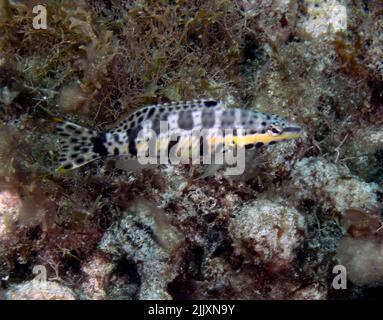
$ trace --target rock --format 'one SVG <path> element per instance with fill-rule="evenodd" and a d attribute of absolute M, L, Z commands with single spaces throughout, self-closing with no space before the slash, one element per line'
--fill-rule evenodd
<path fill-rule="evenodd" d="M 371 126 L 369 127 L 364 127 L 357 130 L 354 134 L 354 141 L 358 141 L 358 143 L 352 143 L 348 145 L 346 152 L 351 155 L 352 155 L 347 163 L 348 166 L 353 174 L 358 176 L 367 181 L 380 181 L 383 177 L 383 167 L 382 162 L 380 159 L 383 152 L 383 130 L 378 126 Z M 374 112 L 374 117 L 377 117 Z"/>
<path fill-rule="evenodd" d="M 301 20 L 299 24 L 303 31 L 315 38 L 320 36 L 330 31 L 334 34 L 339 31 L 345 31 L 347 28 L 347 13 L 346 6 L 342 1 L 338 0 L 318 1 L 307 0 L 303 1 L 306 8 L 306 14 Z"/>
<path fill-rule="evenodd" d="M 256 264 L 266 264 L 271 271 L 275 272 L 289 268 L 293 265 L 295 257 L 295 250 L 301 245 L 305 228 L 305 224 L 304 217 L 294 208 L 282 205 L 275 201 L 263 200 L 256 200 L 240 210 L 230 224 L 230 230 L 234 245 L 237 251 Z"/>
<path fill-rule="evenodd" d="M 34 280 L 15 285 L 6 291 L 5 295 L 6 299 L 13 300 L 75 300 L 76 296 L 72 290 L 56 282 L 50 281 L 42 281 L 33 279 Z"/>
<path fill-rule="evenodd" d="M 383 46 L 382 48 L 383 36 L 382 32 L 383 28 L 383 21 L 380 19 L 365 19 L 364 21 L 365 23 L 361 26 L 361 34 L 368 39 L 370 39 L 371 43 L 367 48 L 367 51 L 365 55 L 365 63 L 371 73 L 370 72 L 370 76 L 373 75 L 378 80 L 382 81 L 383 77 Z M 381 10 L 381 4 L 377 2 L 368 3 L 369 11 L 367 14 L 369 16 L 373 16 L 378 15 Z"/>
<path fill-rule="evenodd" d="M 324 206 L 325 209 L 334 209 L 341 212 L 352 207 L 361 208 L 369 208 L 378 205 L 377 191 L 380 189 L 376 183 L 367 183 L 352 175 L 348 169 L 344 167 L 341 168 L 320 158 L 304 158 L 296 164 L 292 174 L 293 180 L 287 187 L 293 192 L 293 195 L 297 200 L 310 199 Z"/>
<path fill-rule="evenodd" d="M 139 299 L 171 299 L 171 297 L 167 292 L 167 285 L 176 276 L 176 272 L 178 265 L 172 257 L 177 254 L 177 249 L 182 242 L 182 238 L 175 229 L 169 222 L 164 212 L 144 201 L 137 200 L 121 220 L 111 227 L 105 234 L 100 244 L 100 248 L 105 252 L 111 254 L 117 258 L 126 257 L 134 261 L 136 264 L 141 283 L 139 295 Z"/>
<path fill-rule="evenodd" d="M 319 284 L 314 284 L 299 290 L 294 293 L 292 297 L 293 300 L 326 300 L 327 298 L 327 288 L 324 286 L 321 287 Z"/>
<path fill-rule="evenodd" d="M 11 231 L 13 227 L 17 221 L 22 204 L 21 200 L 18 194 L 15 193 L 8 190 L 3 190 L 5 191 L 0 192 L 0 241 L 5 239 L 5 238 L 9 237 Z"/>
<path fill-rule="evenodd" d="M 374 286 L 383 285 L 383 242 L 374 237 L 360 238 L 353 238 L 346 236 L 340 241 L 336 257 L 340 264 L 344 265 L 346 267 L 347 277 L 350 281 L 359 286 L 368 285 Z"/>
<path fill-rule="evenodd" d="M 109 276 L 115 265 L 113 262 L 108 260 L 101 255 L 97 254 L 92 257 L 83 265 L 82 270 L 86 275 L 86 280 L 82 284 L 82 291 L 88 299 L 96 300 L 107 299 L 107 294 L 105 288 Z"/>
<path fill-rule="evenodd" d="M 349 208 L 365 208 L 372 207 L 378 204 L 377 193 L 378 189 L 378 185 L 374 183 L 367 183 L 360 180 L 355 177 L 348 179 L 343 179 L 341 177 L 336 180 L 331 181 L 326 188 L 326 192 L 328 192 L 330 200 L 337 211 L 342 212 Z"/>

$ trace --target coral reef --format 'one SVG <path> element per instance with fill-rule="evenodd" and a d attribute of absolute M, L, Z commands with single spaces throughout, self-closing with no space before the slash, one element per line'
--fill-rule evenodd
<path fill-rule="evenodd" d="M 360 287 L 376 287 L 382 285 L 383 275 L 381 268 L 382 261 L 382 246 L 383 242 L 382 223 L 381 215 L 377 206 L 369 210 L 357 209 L 348 209 L 343 213 L 341 221 L 343 228 L 348 232 L 339 242 L 335 258 L 337 262 L 345 266 L 347 271 L 347 278 L 351 283 Z"/>
<path fill-rule="evenodd" d="M 379 186 L 375 183 L 367 183 L 356 177 L 352 176 L 347 168 L 339 168 L 334 164 L 326 162 L 319 158 L 305 158 L 297 163 L 292 174 L 292 179 L 290 187 L 292 189 L 297 200 L 305 200 L 310 199 L 313 201 L 323 201 L 323 205 L 324 209 L 330 209 L 335 210 L 341 213 L 351 207 L 358 208 L 371 208 L 378 205 L 378 196 Z"/>
<path fill-rule="evenodd" d="M 349 280 L 358 286 L 369 285 L 378 286 L 383 284 L 383 274 L 381 268 L 382 262 L 382 257 L 381 253 L 383 249 L 381 241 L 375 241 L 371 239 L 355 239 L 348 237 L 346 237 L 340 241 L 338 251 L 338 258 L 340 263 L 346 267 Z"/>
<path fill-rule="evenodd" d="M 334 0 L 328 1 L 303 1 L 305 7 L 306 13 L 306 17 L 300 22 L 300 26 L 304 32 L 308 33 L 312 37 L 318 37 L 321 35 L 329 32 L 334 33 L 347 30 L 347 9 L 344 1 Z"/>
<path fill-rule="evenodd" d="M 53 281 L 48 281 L 32 280 L 28 282 L 13 286 L 7 290 L 6 298 L 10 300 L 75 300 L 76 296 L 72 290 Z"/>
<path fill-rule="evenodd" d="M 112 272 L 116 265 L 109 259 L 108 259 L 99 253 L 95 253 L 95 255 L 90 257 L 88 261 L 84 261 L 82 266 L 82 270 L 86 277 L 81 284 L 81 292 L 86 297 L 83 297 L 87 299 L 98 300 L 106 299 L 108 297 L 107 292 L 107 285 Z"/>
<path fill-rule="evenodd" d="M 15 223 L 18 221 L 20 212 L 21 211 L 22 201 L 18 195 L 7 190 L 0 192 L 0 239 L 4 240 L 10 236 L 10 234 L 14 228 Z"/>
<path fill-rule="evenodd" d="M 82 0 L 46 2 L 47 29 L 34 29 L 33 24 L 35 1 L 1 0 L 0 9 L 0 295 L 8 299 L 342 299 L 375 297 L 372 290 L 383 286 L 382 264 L 383 131 L 383 9 L 379 1 L 303 0 L 116 1 Z M 238 176 L 227 176 L 224 167 L 209 166 L 167 165 L 142 167 L 120 158 L 100 160 L 64 175 L 56 172 L 58 141 L 50 116 L 62 117 L 91 128 L 106 130 L 140 107 L 152 103 L 192 99 L 202 97 L 226 99 L 230 105 L 278 114 L 302 125 L 304 132 L 302 139 L 247 151 L 245 172 Z M 338 264 L 345 266 L 348 279 L 346 290 L 333 288 L 333 267 Z M 46 270 L 46 280 L 36 280 L 35 267 Z"/>
<path fill-rule="evenodd" d="M 137 264 L 137 271 L 140 278 L 140 288 L 137 299 L 170 299 L 170 295 L 166 290 L 168 283 L 172 281 L 176 274 L 178 266 L 177 262 L 178 248 L 183 245 L 181 237 L 175 229 L 169 222 L 164 212 L 142 201 L 137 201 L 133 207 L 128 208 L 126 215 L 117 224 L 112 226 L 105 234 L 99 245 L 102 250 L 120 259 L 122 258 L 132 260 L 133 263 Z"/>
<path fill-rule="evenodd" d="M 296 209 L 277 204 L 278 198 L 272 201 L 259 200 L 242 208 L 229 227 L 230 234 L 232 235 L 234 249 L 241 255 L 255 264 L 263 264 L 268 271 L 277 272 L 292 268 L 292 264 L 296 258 L 295 254 L 296 250 L 302 243 L 305 226 L 305 222 L 304 218 Z"/>

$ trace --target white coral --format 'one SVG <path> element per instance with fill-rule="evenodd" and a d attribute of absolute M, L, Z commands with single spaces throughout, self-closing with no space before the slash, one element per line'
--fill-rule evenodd
<path fill-rule="evenodd" d="M 249 256 L 250 259 L 254 259 L 253 263 L 267 263 L 273 271 L 280 270 L 289 267 L 292 262 L 295 258 L 294 250 L 298 247 L 303 239 L 303 231 L 305 228 L 305 221 L 303 217 L 295 208 L 289 207 L 267 200 L 258 200 L 241 209 L 231 223 L 230 227 L 235 247 L 244 254 Z"/>
<path fill-rule="evenodd" d="M 325 1 L 317 0 L 316 1 L 310 0 L 305 0 L 304 2 L 307 7 L 307 14 L 304 18 L 300 24 L 304 31 L 308 33 L 313 37 L 318 37 L 323 34 L 331 30 L 333 33 L 347 29 L 347 13 L 346 6 L 343 1 L 335 0 L 329 0 Z"/>
<path fill-rule="evenodd" d="M 7 237 L 11 231 L 12 227 L 17 221 L 22 204 L 20 197 L 17 194 L 7 190 L 0 192 L 0 240 Z"/>
<path fill-rule="evenodd" d="M 56 282 L 50 281 L 42 281 L 34 279 L 34 280 L 26 282 L 13 286 L 7 290 L 6 294 L 6 298 L 10 300 L 75 300 L 75 296 L 74 292 L 70 289 Z"/>
<path fill-rule="evenodd" d="M 377 192 L 380 187 L 375 183 L 367 183 L 352 175 L 347 168 L 341 168 L 320 158 L 303 158 L 296 166 L 292 174 L 293 178 L 292 183 L 288 188 L 294 190 L 294 197 L 299 200 L 309 198 L 319 202 L 327 209 L 333 208 L 340 212 L 352 207 L 363 208 L 370 209 L 378 204 Z"/>

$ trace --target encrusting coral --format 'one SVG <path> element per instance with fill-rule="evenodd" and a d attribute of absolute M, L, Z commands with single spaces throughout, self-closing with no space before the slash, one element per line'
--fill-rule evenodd
<path fill-rule="evenodd" d="M 310 199 L 322 202 L 325 209 L 331 208 L 341 213 L 351 207 L 360 208 L 371 208 L 377 206 L 379 202 L 378 191 L 380 190 L 378 184 L 374 183 L 367 183 L 356 177 L 352 176 L 347 168 L 339 168 L 335 165 L 319 158 L 305 158 L 297 163 L 292 174 L 292 180 L 289 186 L 297 200 L 301 200 Z"/>
<path fill-rule="evenodd" d="M 76 298 L 74 293 L 71 289 L 52 281 L 32 280 L 28 282 L 13 286 L 7 290 L 6 298 L 10 300 L 75 300 Z"/>
<path fill-rule="evenodd" d="M 341 221 L 343 226 L 347 233 L 340 241 L 337 249 L 336 260 L 346 267 L 348 278 L 350 282 L 358 286 L 365 286 L 374 287 L 382 285 L 383 281 L 383 275 L 381 267 L 382 261 L 382 243 L 383 245 L 382 220 L 377 206 L 369 210 L 357 209 L 351 209 L 347 210 L 343 213 Z"/>
<path fill-rule="evenodd" d="M 292 264 L 296 258 L 295 253 L 303 240 L 305 225 L 304 217 L 296 210 L 282 205 L 278 205 L 278 199 L 272 201 L 258 200 L 242 208 L 231 223 L 229 231 L 233 238 L 233 247 L 246 259 L 250 259 L 255 264 L 264 264 L 268 271 L 277 272 L 292 268 Z"/>
<path fill-rule="evenodd" d="M 177 249 L 182 246 L 182 238 L 175 229 L 169 222 L 165 214 L 159 209 L 147 204 L 143 201 L 136 201 L 133 207 L 128 208 L 126 215 L 116 225 L 112 226 L 105 234 L 100 243 L 100 248 L 105 252 L 113 255 L 119 258 L 123 257 L 133 261 L 137 266 L 137 271 L 141 279 L 139 299 L 169 299 L 170 295 L 166 291 L 167 285 L 175 277 L 178 266 L 177 262 L 179 253 Z"/>

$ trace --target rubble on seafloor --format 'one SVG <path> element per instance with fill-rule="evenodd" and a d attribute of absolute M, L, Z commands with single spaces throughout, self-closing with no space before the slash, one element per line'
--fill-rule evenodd
<path fill-rule="evenodd" d="M 34 30 L 32 4 L 26 1 L 0 0 L 0 82 L 0 296 L 9 299 L 330 299 L 373 298 L 375 290 L 383 285 L 382 263 L 383 131 L 383 9 L 378 1 L 349 2 L 340 0 L 178 1 L 162 5 L 155 1 L 67 1 L 48 4 L 48 29 Z M 228 99 L 233 106 L 278 114 L 300 124 L 305 129 L 302 139 L 247 152 L 245 173 L 230 177 L 221 166 L 165 165 L 139 168 L 119 158 L 95 162 L 64 175 L 57 172 L 57 140 L 50 117 L 54 115 L 100 130 L 107 129 L 131 112 L 147 104 L 192 99 L 202 97 Z M 337 290 L 333 285 L 335 265 L 343 265 L 347 271 L 347 289 Z"/>

